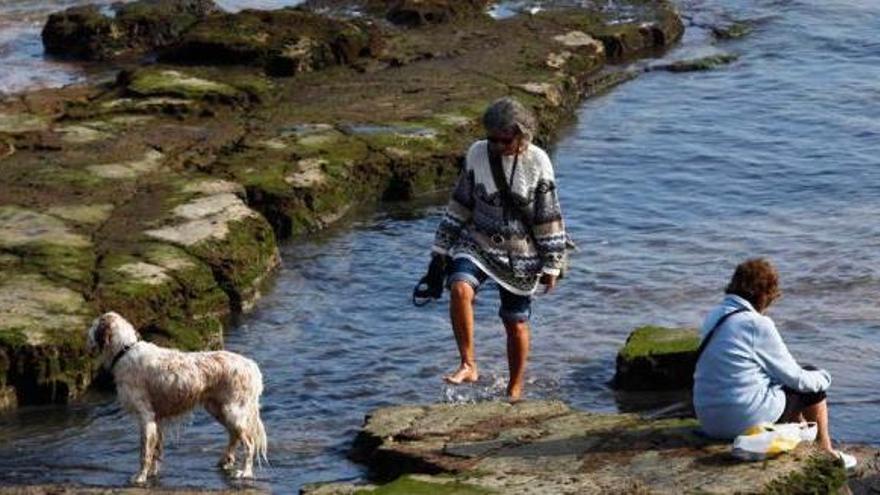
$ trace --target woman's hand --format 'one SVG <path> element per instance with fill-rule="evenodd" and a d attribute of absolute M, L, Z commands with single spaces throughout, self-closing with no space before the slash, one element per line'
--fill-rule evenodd
<path fill-rule="evenodd" d="M 545 286 L 544 291 L 545 294 L 549 293 L 555 288 L 557 280 L 556 276 L 545 273 L 540 277 L 540 283 Z"/>

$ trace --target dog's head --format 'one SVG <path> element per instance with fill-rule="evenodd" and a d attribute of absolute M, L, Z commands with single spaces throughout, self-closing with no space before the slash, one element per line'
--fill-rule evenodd
<path fill-rule="evenodd" d="M 92 353 L 98 353 L 110 356 L 114 355 L 126 345 L 132 345 L 138 341 L 139 337 L 133 326 L 120 315 L 114 312 L 108 312 L 95 319 L 88 333 L 88 350 Z"/>

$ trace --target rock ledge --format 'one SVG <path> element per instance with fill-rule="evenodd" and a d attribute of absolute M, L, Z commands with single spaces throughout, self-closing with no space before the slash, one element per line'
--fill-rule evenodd
<path fill-rule="evenodd" d="M 692 419 L 647 420 L 635 415 L 597 414 L 573 410 L 559 401 L 532 401 L 513 405 L 499 402 L 388 407 L 370 413 L 355 443 L 353 457 L 366 463 L 372 476 L 382 481 L 413 473 L 386 486 L 333 484 L 304 487 L 303 494 L 402 493 L 419 489 L 429 493 L 581 494 L 680 493 L 834 493 L 846 484 L 846 475 L 836 460 L 806 445 L 771 461 L 755 463 L 741 462 L 731 457 L 729 443 L 712 441 L 697 434 L 697 422 Z"/>

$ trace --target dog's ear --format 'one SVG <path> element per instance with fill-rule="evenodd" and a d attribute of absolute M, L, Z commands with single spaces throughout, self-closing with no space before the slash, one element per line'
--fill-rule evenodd
<path fill-rule="evenodd" d="M 98 324 L 95 333 L 95 341 L 99 350 L 104 350 L 112 341 L 112 316 L 106 314 L 99 317 Z"/>

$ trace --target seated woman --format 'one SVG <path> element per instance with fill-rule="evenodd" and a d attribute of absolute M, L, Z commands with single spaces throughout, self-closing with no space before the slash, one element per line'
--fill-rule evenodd
<path fill-rule="evenodd" d="M 839 457 L 847 468 L 855 466 L 857 460 L 852 456 L 833 449 L 829 431 L 828 412 L 825 392 L 831 383 L 830 374 L 825 370 L 802 368 L 791 356 L 772 319 L 762 314 L 780 295 L 777 270 L 765 259 L 750 259 L 738 265 L 726 290 L 726 297 L 705 319 L 701 332 L 705 345 L 696 365 L 693 394 L 695 411 L 704 431 L 713 437 L 731 439 L 751 426 L 763 423 L 812 421 L 817 423 L 819 446 Z"/>

